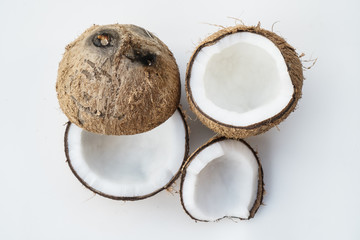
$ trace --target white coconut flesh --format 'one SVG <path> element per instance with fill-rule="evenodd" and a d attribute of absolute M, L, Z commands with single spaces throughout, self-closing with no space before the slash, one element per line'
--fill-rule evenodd
<path fill-rule="evenodd" d="M 294 90 L 287 68 L 286 63 L 280 51 L 272 41 L 258 34 L 246 32 L 238 32 L 224 37 L 212 45 L 204 47 L 199 51 L 194 60 L 191 71 L 190 87 L 193 99 L 202 112 L 219 122 L 230 125 L 240 127 L 244 127 L 261 122 L 274 116 L 283 110 L 288 104 L 292 98 Z"/>
<path fill-rule="evenodd" d="M 166 122 L 150 131 L 141 134 L 122 136 L 115 136 L 103 135 L 91 133 L 80 128 L 73 124 L 69 127 L 67 138 L 68 156 L 72 169 L 81 180 L 88 186 L 95 191 L 114 198 L 136 198 L 150 194 L 166 186 L 177 174 L 182 164 L 186 150 L 186 131 L 182 116 L 178 110 Z"/>
<path fill-rule="evenodd" d="M 230 139 L 214 143 L 204 149 L 193 158 L 186 170 L 186 174 L 182 186 L 182 198 L 184 207 L 191 216 L 196 219 L 206 221 L 214 221 L 226 217 L 235 217 L 243 219 L 248 219 L 250 215 L 250 210 L 254 205 L 257 197 L 258 185 L 258 172 L 259 166 L 255 155 L 249 147 L 242 142 Z"/>

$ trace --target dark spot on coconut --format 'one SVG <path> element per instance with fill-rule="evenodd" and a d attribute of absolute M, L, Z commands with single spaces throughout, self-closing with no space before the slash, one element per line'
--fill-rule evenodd
<path fill-rule="evenodd" d="M 135 55 L 135 60 L 140 62 L 144 65 L 148 65 L 149 66 L 153 65 L 156 59 L 156 55 L 154 54 L 148 53 L 144 54 L 140 52 L 136 52 Z"/>
<path fill-rule="evenodd" d="M 113 36 L 111 34 L 107 33 L 102 33 L 100 34 L 96 34 L 93 39 L 93 44 L 97 47 L 108 47 L 112 46 L 111 41 L 113 40 Z"/>
<path fill-rule="evenodd" d="M 115 30 L 111 29 L 102 29 L 89 36 L 86 41 L 88 46 L 90 46 L 94 47 L 104 53 L 108 54 L 113 52 L 112 48 L 113 49 L 116 48 L 119 44 L 120 38 L 119 40 L 119 35 Z"/>
<path fill-rule="evenodd" d="M 142 65 L 147 66 L 153 66 L 156 60 L 156 54 L 152 53 L 147 50 L 145 50 L 134 48 L 131 54 L 125 54 L 126 57 L 132 61 L 141 63 Z"/>

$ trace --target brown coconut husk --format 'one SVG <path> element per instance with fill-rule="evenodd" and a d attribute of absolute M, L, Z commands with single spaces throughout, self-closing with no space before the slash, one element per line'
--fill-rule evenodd
<path fill-rule="evenodd" d="M 241 142 L 245 144 L 253 153 L 256 159 L 258 166 L 258 181 L 257 196 L 253 206 L 250 211 L 250 214 L 248 218 L 242 218 L 235 216 L 224 216 L 223 218 L 217 219 L 217 221 L 226 218 L 245 220 L 248 220 L 254 217 L 259 208 L 263 203 L 263 198 L 265 194 L 264 182 L 263 180 L 264 176 L 263 175 L 263 171 L 261 163 L 256 151 L 245 141 L 241 139 L 233 139 Z M 192 216 L 187 210 L 184 204 L 182 192 L 184 181 L 186 177 L 186 170 L 189 165 L 194 158 L 203 150 L 209 146 L 217 142 L 223 141 L 228 139 L 230 139 L 222 136 L 215 136 L 203 145 L 201 146 L 192 153 L 183 166 L 182 171 L 180 187 L 180 194 L 182 207 L 189 216 L 196 221 L 209 222 L 208 220 L 198 219 Z"/>
<path fill-rule="evenodd" d="M 111 135 L 123 135 L 141 133 L 152 129 L 164 122 L 174 113 L 179 104 L 180 98 L 180 74 L 174 56 L 165 44 L 153 34 L 144 29 L 134 25 L 125 25 L 115 24 L 102 26 L 95 25 L 89 28 L 74 41 L 68 45 L 59 66 L 56 86 L 57 96 L 61 108 L 71 122 L 88 131 L 96 133 Z M 108 44 L 104 47 L 100 44 Z"/>
<path fill-rule="evenodd" d="M 108 198 L 115 200 L 133 201 L 145 199 L 149 197 L 153 196 L 163 190 L 170 188 L 174 182 L 178 179 L 181 173 L 182 168 L 187 160 L 189 153 L 189 128 L 186 120 L 186 116 L 181 107 L 179 105 L 178 109 L 181 114 L 185 130 L 185 151 L 182 164 L 178 172 L 174 176 L 166 185 L 159 189 L 154 190 L 153 192 L 146 195 L 139 196 L 135 197 L 130 197 L 114 196 L 106 194 L 98 190 L 93 188 L 86 183 L 77 173 L 75 169 L 73 168 L 71 159 L 69 155 L 68 134 L 70 128 L 71 122 L 68 122 L 67 125 L 64 136 L 64 145 L 67 162 L 72 172 L 75 176 L 86 188 L 99 195 Z"/>
<path fill-rule="evenodd" d="M 192 55 L 189 62 L 186 73 L 185 85 L 187 97 L 191 110 L 195 113 L 202 123 L 215 132 L 220 134 L 229 138 L 244 138 L 260 134 L 279 124 L 281 122 L 288 117 L 291 112 L 294 111 L 298 101 L 302 95 L 302 87 L 304 78 L 302 64 L 294 48 L 290 45 L 284 39 L 273 32 L 263 29 L 259 24 L 256 26 L 252 26 L 238 25 L 224 28 L 213 34 L 208 37 L 200 43 Z M 192 65 L 197 55 L 201 50 L 202 48 L 213 45 L 222 38 L 234 33 L 238 33 L 239 32 L 247 32 L 259 34 L 269 39 L 277 46 L 285 60 L 294 89 L 293 96 L 285 108 L 280 112 L 274 116 L 261 122 L 256 123 L 245 127 L 241 127 L 225 124 L 216 120 L 204 113 L 196 103 L 193 98 L 190 85 Z"/>

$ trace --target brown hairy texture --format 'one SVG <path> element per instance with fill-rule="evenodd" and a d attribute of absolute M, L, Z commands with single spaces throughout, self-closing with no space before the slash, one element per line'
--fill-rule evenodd
<path fill-rule="evenodd" d="M 180 98 L 180 74 L 174 56 L 165 44 L 151 33 L 144 29 L 134 25 L 126 25 L 114 24 L 101 26 L 95 25 L 88 29 L 74 41 L 68 45 L 59 66 L 56 87 L 57 95 L 61 109 L 71 122 L 88 131 L 96 133 L 111 135 L 124 135 L 140 133 L 150 130 L 164 122 L 174 113 L 179 104 Z"/>
<path fill-rule="evenodd" d="M 223 136 L 230 138 L 244 138 L 260 134 L 277 125 L 285 119 L 291 112 L 295 110 L 296 105 L 302 94 L 303 77 L 302 64 L 294 48 L 287 43 L 284 39 L 273 32 L 263 29 L 262 29 L 259 24 L 256 26 L 250 26 L 238 25 L 225 28 L 211 35 L 201 42 L 196 49 L 190 59 L 186 73 L 185 85 L 188 101 L 191 109 L 196 115 L 202 123 L 215 132 Z M 234 126 L 222 123 L 213 119 L 201 110 L 194 100 L 192 94 L 190 86 L 192 65 L 197 55 L 201 50 L 202 48 L 216 44 L 222 38 L 234 33 L 238 33 L 239 32 L 248 32 L 261 35 L 269 39 L 277 46 L 285 60 L 292 83 L 294 88 L 294 92 L 292 98 L 284 109 L 276 115 L 259 123 L 243 127 Z"/>
<path fill-rule="evenodd" d="M 257 153 L 248 143 L 241 139 L 233 139 L 241 142 L 245 144 L 253 153 L 257 161 L 258 167 L 258 181 L 257 196 L 253 206 L 250 211 L 250 214 L 248 218 L 242 218 L 235 216 L 225 216 L 215 221 L 218 221 L 224 218 L 237 219 L 244 220 L 248 220 L 254 217 L 259 208 L 262 203 L 265 192 L 263 178 L 263 171 L 261 163 L 257 155 Z M 186 177 L 186 170 L 189 165 L 194 158 L 203 150 L 208 147 L 217 142 L 228 140 L 228 138 L 221 136 L 215 136 L 206 143 L 193 152 L 190 156 L 186 161 L 182 169 L 181 181 L 180 186 L 180 191 L 181 203 L 186 213 L 193 219 L 197 221 L 210 222 L 206 220 L 202 219 L 197 219 L 190 214 L 187 210 L 184 204 L 182 194 L 183 184 Z"/>
<path fill-rule="evenodd" d="M 186 116 L 182 110 L 181 106 L 177 109 L 180 113 L 183 120 L 183 126 L 185 130 L 185 151 L 182 164 L 179 170 L 175 176 L 170 180 L 168 184 L 159 189 L 155 189 L 154 192 L 142 196 L 130 197 L 115 196 L 109 195 L 95 189 L 90 186 L 79 176 L 74 168 L 73 168 L 71 160 L 69 156 L 68 135 L 69 130 L 72 123 L 68 122 L 65 132 L 64 139 L 65 154 L 66 156 L 67 162 L 71 170 L 77 179 L 87 188 L 95 193 L 108 198 L 115 200 L 133 201 L 145 199 L 154 195 L 165 189 L 167 189 L 177 180 L 181 173 L 181 170 L 185 162 L 188 157 L 189 151 L 189 130 L 188 125 L 186 121 Z"/>

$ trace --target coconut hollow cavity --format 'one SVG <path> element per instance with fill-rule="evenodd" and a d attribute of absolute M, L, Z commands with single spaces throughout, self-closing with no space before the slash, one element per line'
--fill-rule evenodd
<path fill-rule="evenodd" d="M 255 152 L 245 141 L 241 140 L 228 139 L 223 137 L 218 137 L 213 139 L 195 151 L 188 159 L 182 171 L 180 195 L 183 207 L 187 214 L 192 218 L 199 221 L 216 221 L 225 218 L 238 218 L 242 220 L 250 219 L 254 216 L 262 202 L 264 191 L 263 174 L 261 164 Z"/>
<path fill-rule="evenodd" d="M 244 138 L 262 133 L 284 120 L 294 109 L 301 95 L 303 80 L 302 65 L 296 52 L 285 40 L 274 33 L 263 29 L 258 25 L 249 27 L 241 25 L 223 29 L 206 38 L 196 49 L 189 62 L 186 75 L 186 89 L 188 101 L 192 110 L 205 125 L 214 131 L 229 138 Z"/>
<path fill-rule="evenodd" d="M 133 25 L 125 25 L 116 24 L 100 26 L 96 25 L 89 28 L 73 42 L 68 45 L 59 66 L 56 87 L 58 100 L 61 108 L 71 122 L 84 129 L 91 132 L 110 135 L 136 134 L 153 129 L 168 119 L 175 111 L 179 104 L 180 98 L 180 75 L 175 59 L 168 47 L 153 34 L 143 28 Z"/>
<path fill-rule="evenodd" d="M 165 122 L 159 126 L 147 132 L 139 134 L 127 136 L 111 136 L 92 133 L 82 129 L 73 124 L 69 123 L 66 130 L 65 137 L 65 150 L 69 166 L 79 181 L 89 189 L 98 194 L 116 200 L 140 200 L 154 195 L 162 190 L 167 188 L 176 180 L 180 173 L 180 169 L 188 154 L 188 134 L 187 125 L 180 108 Z"/>

